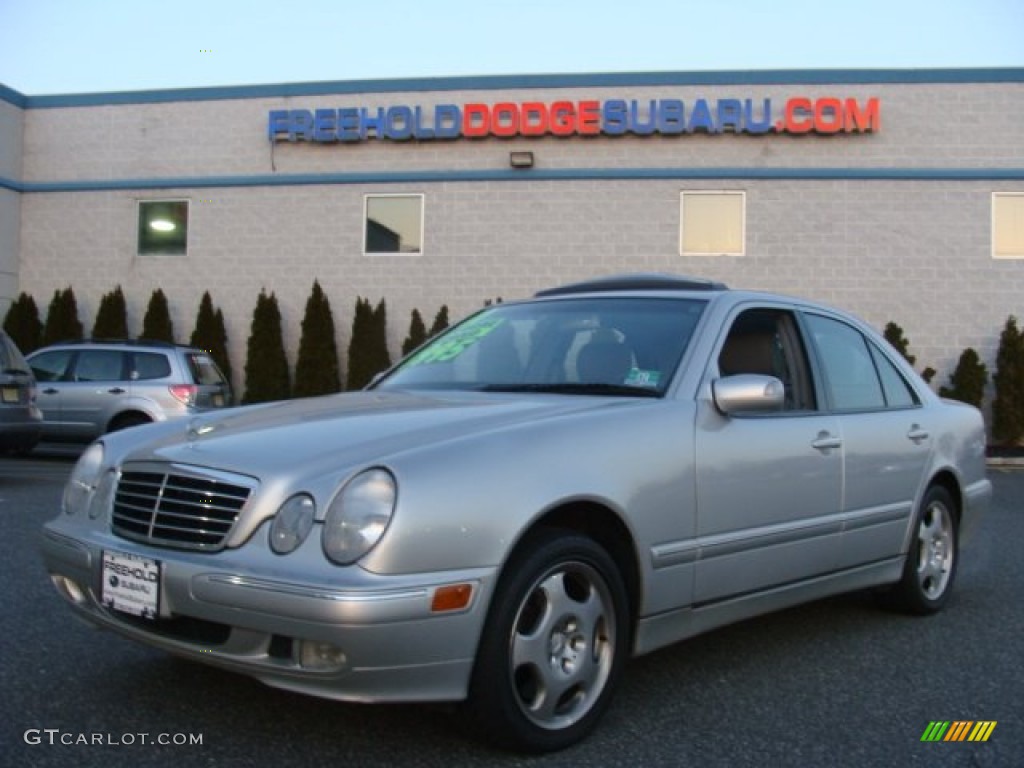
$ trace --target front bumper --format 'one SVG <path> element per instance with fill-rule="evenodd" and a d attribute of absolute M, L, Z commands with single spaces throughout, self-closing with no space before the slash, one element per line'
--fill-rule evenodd
<path fill-rule="evenodd" d="M 183 657 L 250 675 L 269 685 L 328 698 L 353 701 L 451 701 L 464 699 L 496 569 L 475 569 L 403 576 L 378 576 L 355 566 L 340 568 L 327 562 L 319 552 L 319 537 L 313 533 L 298 551 L 282 558 L 265 547 L 266 531 L 261 529 L 242 547 L 213 554 L 160 549 L 126 540 L 63 516 L 44 526 L 40 546 L 51 579 L 79 616 L 94 624 Z M 103 551 L 134 555 L 160 561 L 158 618 L 146 619 L 118 612 L 100 603 Z M 472 597 L 464 609 L 442 612 L 432 611 L 431 604 L 437 588 L 455 584 L 472 584 Z"/>

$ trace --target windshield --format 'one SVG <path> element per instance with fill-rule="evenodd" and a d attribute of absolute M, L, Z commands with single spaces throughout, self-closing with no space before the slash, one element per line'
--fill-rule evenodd
<path fill-rule="evenodd" d="M 379 389 L 455 389 L 489 391 L 529 391 L 642 396 L 659 396 L 665 392 L 706 303 L 698 300 L 604 297 L 498 305 L 483 310 L 417 350 L 374 388 Z"/>

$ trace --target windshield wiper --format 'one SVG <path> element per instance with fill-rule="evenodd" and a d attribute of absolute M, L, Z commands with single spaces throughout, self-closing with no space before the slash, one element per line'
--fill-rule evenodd
<path fill-rule="evenodd" d="M 660 392 L 651 388 L 619 384 L 584 382 L 562 382 L 560 383 L 489 384 L 480 387 L 478 391 L 487 392 L 516 393 L 520 392 L 529 393 L 575 394 L 606 396 L 624 396 L 657 398 L 661 396 Z"/>

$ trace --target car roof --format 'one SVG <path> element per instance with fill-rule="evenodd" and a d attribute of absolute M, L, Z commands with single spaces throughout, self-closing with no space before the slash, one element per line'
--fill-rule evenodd
<path fill-rule="evenodd" d="M 33 353 L 38 352 L 43 349 L 66 348 L 94 347 L 101 348 L 117 348 L 178 350 L 201 353 L 206 351 L 190 345 L 173 343 L 160 340 L 140 339 L 97 339 L 87 338 L 65 340 L 47 345 Z"/>

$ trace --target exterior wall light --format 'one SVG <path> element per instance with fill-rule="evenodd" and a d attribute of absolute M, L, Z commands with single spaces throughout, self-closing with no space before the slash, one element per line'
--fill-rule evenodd
<path fill-rule="evenodd" d="M 533 152 L 527 151 L 514 151 L 510 153 L 510 166 L 515 169 L 525 169 L 532 168 L 534 164 L 534 157 Z"/>

